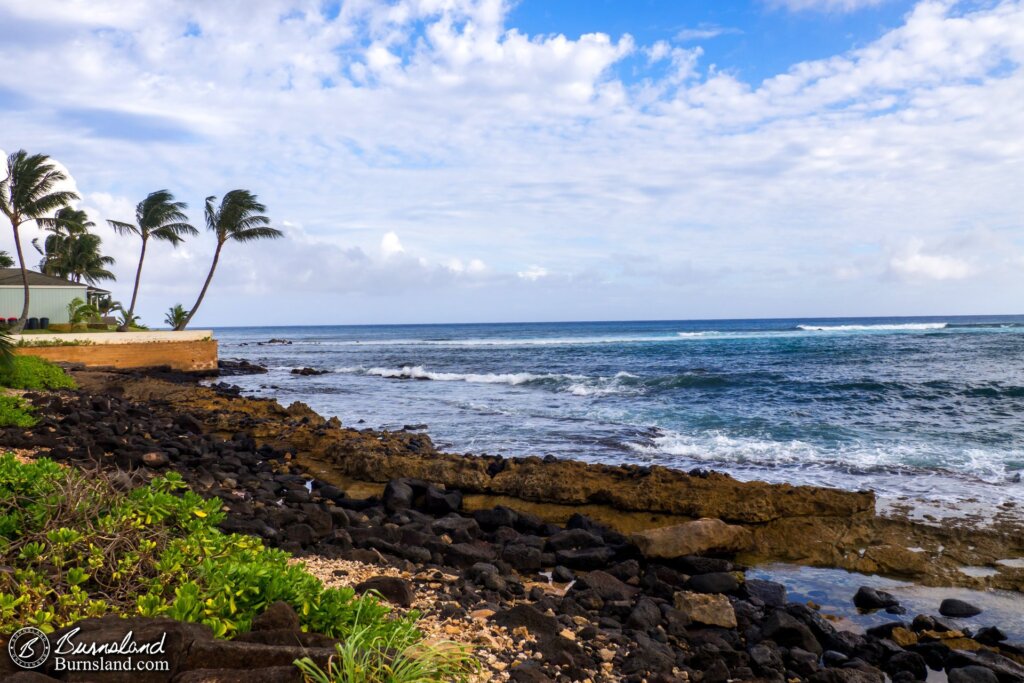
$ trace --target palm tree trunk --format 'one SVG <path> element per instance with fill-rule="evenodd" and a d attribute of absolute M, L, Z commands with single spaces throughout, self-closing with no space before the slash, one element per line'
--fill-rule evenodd
<path fill-rule="evenodd" d="M 28 279 L 28 272 L 26 266 L 19 234 L 20 220 L 14 219 L 12 222 L 15 245 L 21 271 L 24 290 L 24 298 L 23 309 L 19 319 L 10 331 L 13 333 L 20 333 L 23 329 L 26 323 L 28 317 L 30 300 L 30 289 Z"/>
<path fill-rule="evenodd" d="M 179 331 L 185 329 L 198 309 L 203 300 L 211 281 L 219 260 L 219 256 L 224 243 L 222 241 L 218 241 L 211 267 L 203 287 L 194 306 L 190 310 L 186 318 L 174 329 Z"/>
<path fill-rule="evenodd" d="M 142 247 L 135 280 L 133 292 L 127 316 L 124 325 L 119 326 L 118 331 L 127 331 L 128 325 L 133 318 L 140 282 L 143 263 L 145 257 L 147 244 L 147 238 L 143 235 L 142 242 Z"/>

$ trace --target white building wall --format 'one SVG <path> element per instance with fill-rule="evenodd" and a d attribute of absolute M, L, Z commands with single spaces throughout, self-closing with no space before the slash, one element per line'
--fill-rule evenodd
<path fill-rule="evenodd" d="M 67 306 L 76 297 L 86 301 L 87 287 L 83 285 L 63 287 L 30 287 L 30 299 L 29 316 L 38 318 L 47 317 L 50 323 L 65 323 L 69 322 Z M 24 289 L 20 286 L 0 286 L 0 314 L 3 318 L 16 317 L 20 316 L 24 301 Z"/>

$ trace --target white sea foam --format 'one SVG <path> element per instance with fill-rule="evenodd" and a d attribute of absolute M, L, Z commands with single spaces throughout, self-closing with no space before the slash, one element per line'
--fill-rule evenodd
<path fill-rule="evenodd" d="M 858 477 L 871 473 L 936 474 L 940 472 L 987 484 L 1004 485 L 1009 477 L 1003 452 L 969 448 L 957 453 L 937 453 L 933 447 L 909 443 L 887 444 L 848 443 L 838 448 L 829 448 L 798 440 L 781 441 L 762 438 L 733 436 L 716 430 L 703 431 L 691 434 L 666 430 L 646 444 L 628 444 L 634 452 L 650 457 L 680 458 L 693 463 L 703 463 L 728 469 L 730 465 L 764 474 L 780 468 L 790 472 L 782 478 L 800 481 L 791 470 L 814 470 L 816 479 L 852 474 Z M 936 462 L 941 462 L 941 467 L 936 470 Z"/>
<path fill-rule="evenodd" d="M 941 322 L 939 323 L 917 323 L 895 324 L 851 325 L 837 325 L 833 326 L 821 325 L 797 325 L 798 329 L 806 331 L 896 331 L 904 330 L 907 331 L 916 331 L 945 329 L 949 323 Z"/>
<path fill-rule="evenodd" d="M 517 373 L 457 373 L 428 371 L 422 366 L 404 366 L 400 368 L 387 368 L 377 367 L 366 369 L 364 374 L 386 378 L 409 379 L 416 379 L 442 381 L 518 385 L 541 380 L 579 380 L 587 379 L 583 376 L 552 374 L 537 374 L 525 372 Z"/>
<path fill-rule="evenodd" d="M 641 393 L 644 388 L 623 382 L 640 378 L 636 375 L 623 370 L 610 377 L 552 373 L 461 373 L 432 371 L 420 365 L 407 365 L 399 368 L 373 367 L 350 367 L 336 368 L 334 372 L 348 374 L 355 374 L 392 379 L 424 380 L 492 384 L 502 384 L 517 386 L 533 383 L 546 385 L 549 389 L 583 397 L 600 396 L 624 393 Z"/>

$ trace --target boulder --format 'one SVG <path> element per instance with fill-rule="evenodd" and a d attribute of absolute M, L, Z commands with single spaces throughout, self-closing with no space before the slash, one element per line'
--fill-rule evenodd
<path fill-rule="evenodd" d="M 183 673 L 174 678 L 172 683 L 302 683 L 305 679 L 299 669 L 294 666 L 272 667 L 248 669 L 197 669 Z"/>
<path fill-rule="evenodd" d="M 735 610 L 727 597 L 719 594 L 706 594 L 687 591 L 675 592 L 674 599 L 675 607 L 683 613 L 693 622 L 710 626 L 718 626 L 724 628 L 736 628 L 737 624 Z"/>
<path fill-rule="evenodd" d="M 404 481 L 395 479 L 388 482 L 385 487 L 382 497 L 385 507 L 390 512 L 411 508 L 413 500 L 413 490 L 411 486 Z"/>
<path fill-rule="evenodd" d="M 270 605 L 259 615 L 252 620 L 251 631 L 286 630 L 300 630 L 300 621 L 298 615 L 290 605 L 282 601 L 276 601 Z"/>
<path fill-rule="evenodd" d="M 638 588 L 626 584 L 609 573 L 599 570 L 595 570 L 577 577 L 576 583 L 572 587 L 573 592 L 585 589 L 590 589 L 604 601 L 618 601 L 629 600 L 639 592 Z"/>
<path fill-rule="evenodd" d="M 940 614 L 947 617 L 960 618 L 972 617 L 982 613 L 981 609 L 965 601 L 952 598 L 942 600 L 939 609 Z"/>
<path fill-rule="evenodd" d="M 716 573 L 701 574 L 694 576 L 687 582 L 686 587 L 689 590 L 702 593 L 730 593 L 734 591 L 739 587 L 739 583 L 733 574 L 724 572 L 714 572 Z"/>
<path fill-rule="evenodd" d="M 764 637 L 772 640 L 781 646 L 796 647 L 816 655 L 822 655 L 823 649 L 814 636 L 809 627 L 788 613 L 777 609 L 767 618 L 762 626 L 762 633 Z"/>
<path fill-rule="evenodd" d="M 583 548 L 593 548 L 603 545 L 603 541 L 601 537 L 583 529 L 566 529 L 551 536 L 546 543 L 545 550 L 555 552 L 572 549 Z"/>
<path fill-rule="evenodd" d="M 188 652 L 184 670 L 205 668 L 213 664 L 225 669 L 247 669 L 290 666 L 297 658 L 309 657 L 321 667 L 325 667 L 330 659 L 337 654 L 335 648 L 307 648 L 299 646 L 278 646 L 236 641 L 211 640 L 196 640 Z"/>
<path fill-rule="evenodd" d="M 787 600 L 787 594 L 785 586 L 775 582 L 758 579 L 747 579 L 744 585 L 748 595 L 761 601 L 765 606 L 774 607 L 780 607 L 786 604 Z"/>
<path fill-rule="evenodd" d="M 610 548 L 602 546 L 597 547 L 563 550 L 556 552 L 554 562 L 572 568 L 584 570 L 594 570 L 606 566 L 614 556 L 614 551 Z"/>
<path fill-rule="evenodd" d="M 374 591 L 380 594 L 384 599 L 393 604 L 403 607 L 410 607 L 415 598 L 415 594 L 411 585 L 408 581 L 399 577 L 387 576 L 375 576 L 357 584 L 354 589 L 358 595 L 370 591 Z"/>
<path fill-rule="evenodd" d="M 523 626 L 533 635 L 539 637 L 552 637 L 557 634 L 560 627 L 557 619 L 553 616 L 542 613 L 537 608 L 527 604 L 518 604 L 508 609 L 500 611 L 491 617 L 494 622 L 510 631 Z"/>
<path fill-rule="evenodd" d="M 890 593 L 865 586 L 860 586 L 853 598 L 853 602 L 856 607 L 863 610 L 875 610 L 898 606 L 900 602 Z"/>
<path fill-rule="evenodd" d="M 994 672 L 987 668 L 975 665 L 969 665 L 969 666 L 953 669 L 947 672 L 947 677 L 948 683 L 998 683 L 999 679 Z"/>
<path fill-rule="evenodd" d="M 432 485 L 428 485 L 423 496 L 422 508 L 425 512 L 436 515 L 443 515 L 455 512 L 461 509 L 462 505 L 463 497 L 461 492 L 457 490 L 443 490 Z"/>
<path fill-rule="evenodd" d="M 99 618 L 88 619 L 50 634 L 50 642 L 55 643 L 63 636 L 70 634 L 73 629 L 78 629 L 70 638 L 72 643 L 121 643 L 130 631 L 133 641 L 139 645 L 160 642 L 162 653 L 145 657 L 151 660 L 159 659 L 168 663 L 168 670 L 159 672 L 120 671 L 105 673 L 104 680 L 113 683 L 165 683 L 177 672 L 195 667 L 187 664 L 187 658 L 197 643 L 212 641 L 212 633 L 209 627 L 170 619 L 137 617 L 125 618 L 107 616 Z M 91 657 L 84 655 L 69 655 L 65 658 L 70 661 L 89 661 Z M 52 674 L 55 661 L 52 656 L 43 666 L 45 673 Z M 124 656 L 109 656 L 110 661 L 124 661 L 130 657 Z M 92 680 L 89 676 L 71 680 Z M 133 655 L 136 659 L 142 655 Z M 64 678 L 70 674 L 61 674 Z"/>
<path fill-rule="evenodd" d="M 674 558 L 690 555 L 697 555 L 710 552 L 731 553 L 739 552 L 750 548 L 752 544 L 752 537 L 749 531 L 740 526 L 727 524 L 719 519 L 704 518 L 678 525 L 645 530 L 632 535 L 631 539 L 646 558 Z"/>

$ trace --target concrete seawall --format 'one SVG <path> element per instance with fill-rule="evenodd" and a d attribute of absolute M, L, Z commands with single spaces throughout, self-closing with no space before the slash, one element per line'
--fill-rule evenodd
<path fill-rule="evenodd" d="M 177 332 L 103 333 L 89 333 L 15 336 L 15 342 L 23 339 L 25 343 L 40 344 L 50 342 L 61 345 L 47 346 L 24 346 L 16 348 L 15 352 L 20 355 L 33 355 L 54 362 L 79 363 L 91 367 L 136 368 L 167 366 L 175 370 L 191 372 L 209 371 L 217 368 L 218 346 L 209 330 Z"/>

